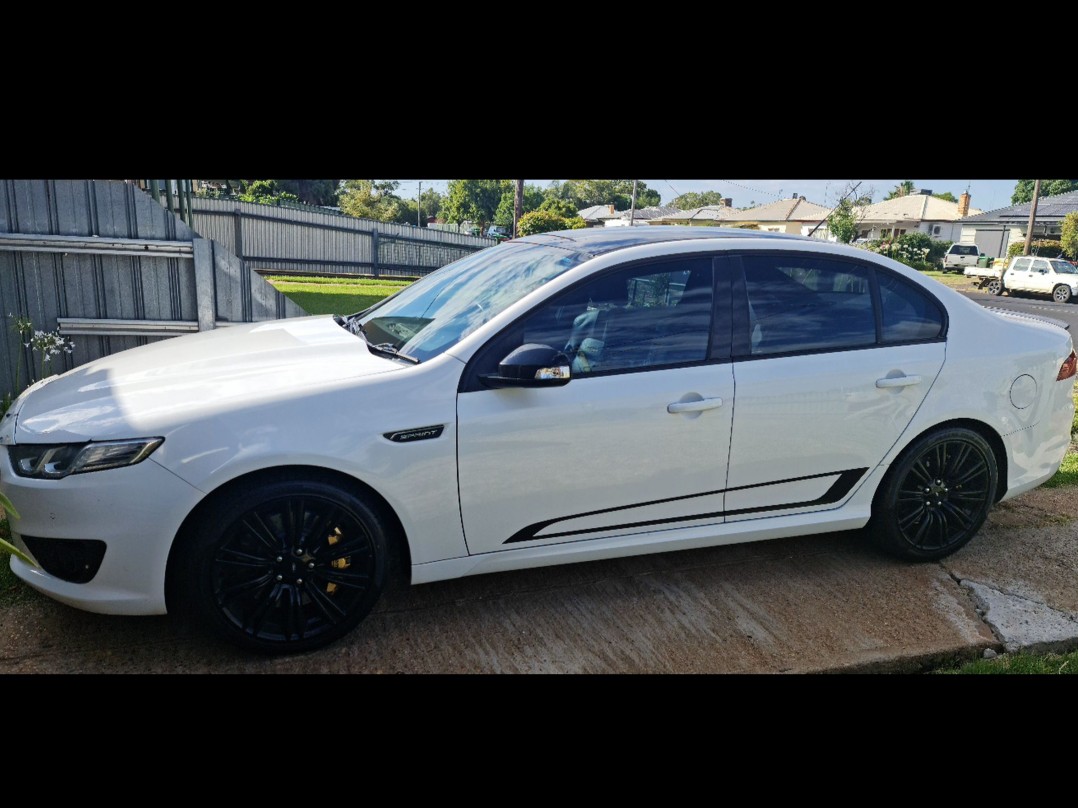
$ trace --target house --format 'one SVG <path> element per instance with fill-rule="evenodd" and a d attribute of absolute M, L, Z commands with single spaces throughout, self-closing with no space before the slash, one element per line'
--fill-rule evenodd
<path fill-rule="evenodd" d="M 638 225 L 643 224 L 651 224 L 653 220 L 678 212 L 678 209 L 672 206 L 652 206 L 634 209 L 636 211 L 622 211 L 614 218 L 608 218 L 603 223 L 604 227 L 623 226 L 630 226 L 630 213 L 632 213 L 632 224 Z"/>
<path fill-rule="evenodd" d="M 909 232 L 923 232 L 937 241 L 960 241 L 965 216 L 982 213 L 979 209 L 970 207 L 970 195 L 964 192 L 957 203 L 933 197 L 928 189 L 905 196 L 894 198 L 854 209 L 859 223 L 858 237 L 864 239 L 877 239 L 902 235 Z"/>
<path fill-rule="evenodd" d="M 617 218 L 622 212 L 616 211 L 613 204 L 604 204 L 589 207 L 578 211 L 577 215 L 585 221 L 587 227 L 593 227 L 602 226 L 609 219 Z"/>
<path fill-rule="evenodd" d="M 754 226 L 759 230 L 800 235 L 806 235 L 831 213 L 831 209 L 808 201 L 802 196 L 794 193 L 793 197 L 735 212 L 721 222 L 721 226 L 746 227 Z"/>
<path fill-rule="evenodd" d="M 653 225 L 721 226 L 721 224 L 732 216 L 741 212 L 728 205 L 710 205 L 687 210 L 678 210 L 671 214 L 651 219 L 648 223 Z"/>
<path fill-rule="evenodd" d="M 961 222 L 961 242 L 977 244 L 980 251 L 993 258 L 1005 257 L 1010 244 L 1020 241 L 1024 243 L 1027 233 L 1031 203 L 1021 204 L 973 215 Z M 1056 240 L 1060 238 L 1063 218 L 1069 213 L 1078 211 L 1078 191 L 1039 198 L 1033 229 L 1033 238 Z"/>

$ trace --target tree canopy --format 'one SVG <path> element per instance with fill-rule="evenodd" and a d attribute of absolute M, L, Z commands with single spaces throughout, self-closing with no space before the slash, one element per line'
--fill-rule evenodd
<path fill-rule="evenodd" d="M 546 193 L 551 196 L 569 201 L 577 211 L 594 205 L 613 204 L 617 210 L 626 210 L 630 207 L 632 198 L 633 180 L 567 180 L 563 182 L 554 181 Z M 661 200 L 659 192 L 649 188 L 644 181 L 637 181 L 636 208 L 659 205 Z"/>
<path fill-rule="evenodd" d="M 1073 260 L 1078 260 L 1078 212 L 1070 212 L 1063 218 L 1061 237 L 1061 246 L 1064 252 Z"/>
<path fill-rule="evenodd" d="M 408 205 L 395 194 L 400 182 L 389 180 L 346 180 L 342 182 L 339 197 L 341 211 L 352 216 L 387 222 L 407 222 Z"/>
<path fill-rule="evenodd" d="M 900 183 L 890 192 L 886 195 L 885 200 L 908 196 L 915 190 L 915 185 L 913 181 L 909 180 L 905 180 Z"/>
<path fill-rule="evenodd" d="M 724 198 L 720 192 L 716 191 L 704 191 L 702 192 L 687 192 L 676 197 L 671 204 L 680 210 L 690 210 L 696 208 L 707 206 L 722 206 Z"/>
<path fill-rule="evenodd" d="M 449 180 L 443 209 L 445 217 L 448 221 L 458 223 L 469 221 L 473 222 L 482 229 L 489 223 L 493 221 L 507 188 L 510 194 L 515 192 L 513 180 L 481 179 Z"/>
<path fill-rule="evenodd" d="M 1067 193 L 1078 189 L 1078 180 L 1069 179 L 1055 179 L 1051 180 L 1042 180 L 1040 192 L 1041 197 Z M 1012 195 L 1011 204 L 1015 205 L 1030 202 L 1032 198 L 1035 180 L 1029 179 L 1019 180 Z"/>

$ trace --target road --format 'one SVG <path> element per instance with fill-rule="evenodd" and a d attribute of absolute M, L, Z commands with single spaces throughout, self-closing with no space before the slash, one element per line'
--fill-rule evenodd
<path fill-rule="evenodd" d="M 1078 303 L 1059 304 L 1054 302 L 1047 297 L 1024 296 L 1020 297 L 1009 294 L 994 296 L 978 291 L 971 291 L 961 288 L 957 290 L 984 306 L 991 308 L 1000 308 L 1063 321 L 1070 325 L 1070 331 L 1078 341 Z"/>

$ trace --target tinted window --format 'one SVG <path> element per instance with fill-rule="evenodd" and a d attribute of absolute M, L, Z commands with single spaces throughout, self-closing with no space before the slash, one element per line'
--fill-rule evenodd
<path fill-rule="evenodd" d="M 975 256 L 979 254 L 977 246 L 953 245 L 951 249 L 952 254 L 963 255 L 968 255 Z"/>
<path fill-rule="evenodd" d="M 744 261 L 749 311 L 750 349 L 753 356 L 799 351 L 844 348 L 872 345 L 877 341 L 869 269 L 842 262 L 799 256 L 745 256 Z"/>
<path fill-rule="evenodd" d="M 942 334 L 944 321 L 939 305 L 923 291 L 901 279 L 883 272 L 877 272 L 882 309 L 883 342 L 902 342 L 937 338 Z"/>
<path fill-rule="evenodd" d="M 498 340 L 496 361 L 520 344 L 539 343 L 564 350 L 570 359 L 574 377 L 707 360 L 713 300 L 712 262 L 710 258 L 698 258 L 651 264 L 606 274 L 543 304 L 514 328 L 508 341 Z M 492 372 L 494 368 L 483 368 L 480 372 Z M 484 357 L 482 364 L 489 364 L 489 357 Z"/>
<path fill-rule="evenodd" d="M 1041 259 L 1033 260 L 1032 267 L 1034 271 L 1047 273 L 1049 269 L 1049 265 L 1047 261 Z"/>

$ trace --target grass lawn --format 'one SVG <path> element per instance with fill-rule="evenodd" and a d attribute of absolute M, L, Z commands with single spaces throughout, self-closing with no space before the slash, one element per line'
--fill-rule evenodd
<path fill-rule="evenodd" d="M 921 270 L 921 274 L 927 277 L 932 278 L 945 285 L 955 289 L 971 290 L 977 288 L 978 282 L 961 274 L 947 273 L 938 270 L 928 271 Z"/>
<path fill-rule="evenodd" d="M 364 279 L 281 276 L 272 275 L 265 277 L 271 284 L 310 314 L 332 314 L 347 315 L 361 311 L 409 285 L 411 281 Z"/>
<path fill-rule="evenodd" d="M 1065 654 L 1047 654 L 1041 655 L 1020 653 L 1002 655 L 990 660 L 983 659 L 965 663 L 956 667 L 941 669 L 933 672 L 943 674 L 1046 674 L 1050 675 L 1078 673 L 1078 651 Z"/>

